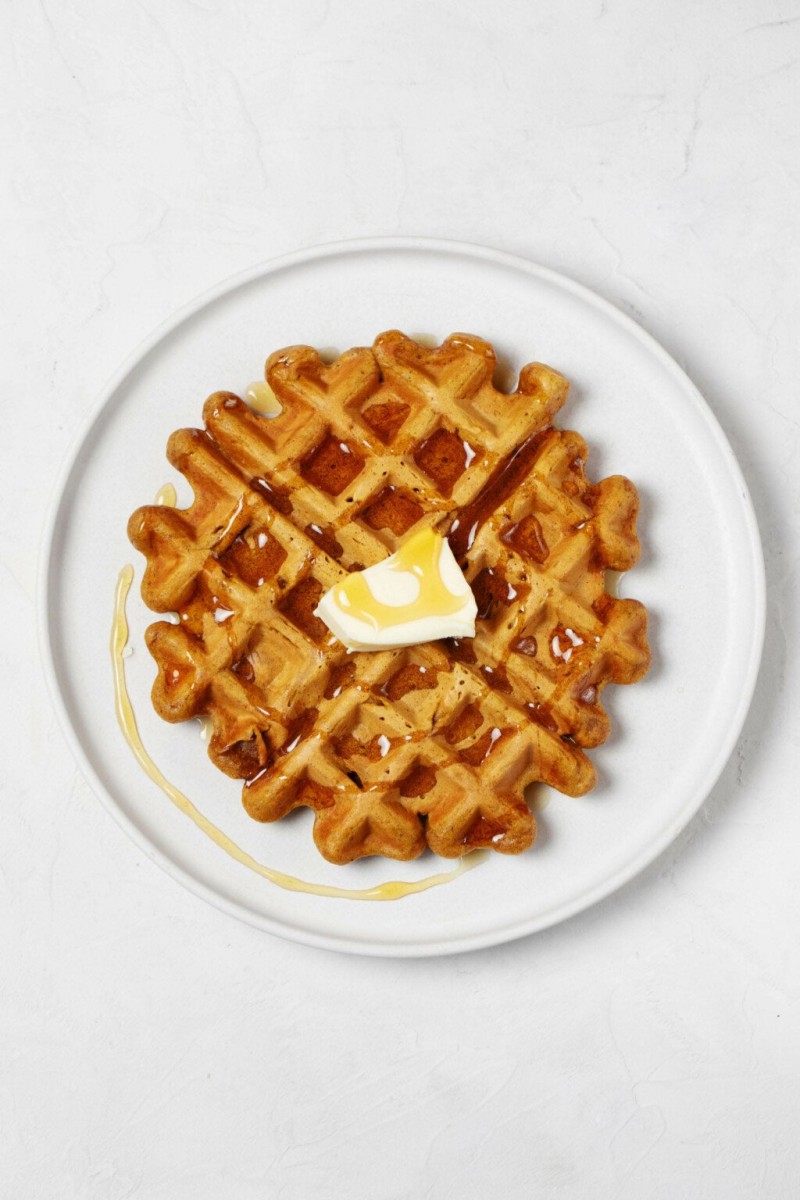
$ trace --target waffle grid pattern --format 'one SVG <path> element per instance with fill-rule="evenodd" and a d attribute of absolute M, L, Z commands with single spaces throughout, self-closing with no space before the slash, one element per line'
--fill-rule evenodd
<path fill-rule="evenodd" d="M 152 701 L 162 718 L 177 722 L 204 715 L 211 719 L 210 756 L 224 772 L 244 780 L 244 807 L 257 820 L 276 820 L 301 804 L 315 810 L 314 837 L 325 858 L 342 863 L 369 854 L 412 859 L 426 847 L 451 858 L 483 845 L 514 854 L 532 843 L 536 827 L 523 790 L 538 780 L 574 796 L 592 788 L 596 774 L 585 752 L 608 735 L 608 720 L 599 700 L 607 682 L 632 683 L 647 670 L 646 614 L 639 603 L 608 596 L 604 571 L 628 569 L 638 557 L 636 489 L 619 475 L 591 485 L 585 475 L 586 445 L 578 435 L 551 426 L 569 390 L 562 376 L 539 363 L 526 366 L 512 395 L 495 390 L 495 351 L 479 338 L 457 334 L 430 350 L 394 330 L 326 365 L 311 347 L 293 347 L 270 356 L 265 375 L 283 408 L 278 418 L 262 419 L 231 393 L 214 393 L 204 405 L 204 430 L 179 430 L 169 439 L 168 459 L 191 484 L 195 500 L 186 511 L 150 505 L 132 514 L 128 535 L 147 560 L 141 592 L 150 609 L 179 616 L 150 626 L 145 637 L 158 666 Z M 312 612 L 321 595 L 347 572 L 379 561 L 423 523 L 438 526 L 449 538 L 477 598 L 479 613 L 475 639 L 364 654 L 349 654 Z"/>

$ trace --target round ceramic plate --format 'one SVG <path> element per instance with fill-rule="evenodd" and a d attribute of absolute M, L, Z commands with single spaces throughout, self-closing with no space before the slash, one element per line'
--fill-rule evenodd
<path fill-rule="evenodd" d="M 107 806 L 143 850 L 178 880 L 224 910 L 275 934 L 331 949 L 382 955 L 430 955 L 496 944 L 544 928 L 594 903 L 631 878 L 673 840 L 712 788 L 742 727 L 757 672 L 764 624 L 763 569 L 756 524 L 741 473 L 713 415 L 686 376 L 648 335 L 607 303 L 564 277 L 507 254 L 452 243 L 391 239 L 318 248 L 260 266 L 203 297 L 156 332 L 108 386 L 61 482 L 46 543 L 42 587 L 43 654 L 60 717 L 82 768 Z M 389 879 L 415 880 L 453 866 L 429 855 L 409 864 L 370 859 L 339 868 L 322 860 L 311 838 L 311 815 L 304 810 L 277 824 L 258 825 L 243 813 L 239 786 L 209 762 L 195 722 L 172 727 L 155 716 L 148 697 L 155 670 L 142 638 L 151 616 L 137 596 L 143 561 L 125 539 L 128 514 L 173 481 L 181 506 L 190 502 L 188 488 L 164 460 L 167 437 L 176 428 L 200 424 L 203 399 L 218 388 L 243 393 L 273 349 L 300 342 L 338 351 L 369 343 L 389 327 L 440 339 L 455 331 L 476 333 L 493 343 L 502 361 L 514 372 L 531 359 L 549 363 L 573 381 L 559 424 L 579 430 L 590 446 L 589 476 L 623 473 L 635 481 L 641 500 L 642 561 L 621 580 L 620 594 L 638 598 L 649 608 L 653 666 L 644 682 L 604 693 L 614 732 L 591 754 L 600 778 L 594 791 L 580 800 L 540 791 L 539 840 L 518 858 L 493 854 L 449 883 L 387 904 L 285 891 L 232 858 L 177 809 L 136 763 L 115 720 L 109 639 L 115 586 L 121 567 L 130 562 L 137 573 L 128 606 L 132 653 L 126 662 L 130 692 L 144 745 L 166 776 L 236 843 L 260 862 L 317 884 L 363 889 Z"/>

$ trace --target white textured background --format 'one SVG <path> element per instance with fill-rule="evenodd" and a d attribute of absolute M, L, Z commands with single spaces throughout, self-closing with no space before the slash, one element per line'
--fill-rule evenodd
<path fill-rule="evenodd" d="M 800 965 L 798 692 L 800 193 L 800 5 L 794 0 L 579 0 L 575 2 L 154 0 L 5 2 L 0 9 L 2 434 L 2 802 L 0 806 L 0 1194 L 3 1198 L 189 1200 L 242 1197 L 396 1200 L 407 1197 L 791 1200 L 800 1194 Z M 263 258 L 320 242 L 380 233 L 441 235 L 514 250 L 581 280 L 634 316 L 688 369 L 721 421 L 746 473 L 762 528 L 770 592 L 765 658 L 753 708 L 735 754 L 702 812 L 667 855 L 618 895 L 564 926 L 496 950 L 431 961 L 368 961 L 314 951 L 260 935 L 207 907 L 142 858 L 78 775 L 54 721 L 37 664 L 35 594 L 37 545 L 54 475 L 94 395 L 124 355 L 170 311 L 219 279 Z"/>

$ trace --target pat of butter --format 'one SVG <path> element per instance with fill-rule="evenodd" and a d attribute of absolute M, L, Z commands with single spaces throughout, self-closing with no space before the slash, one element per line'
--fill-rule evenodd
<path fill-rule="evenodd" d="M 477 606 L 470 587 L 457 564 L 447 541 L 437 532 L 427 528 L 414 533 L 393 555 L 361 572 L 354 572 L 333 586 L 320 601 L 314 612 L 344 645 L 353 650 L 375 650 L 394 649 L 448 637 L 474 637 Z"/>

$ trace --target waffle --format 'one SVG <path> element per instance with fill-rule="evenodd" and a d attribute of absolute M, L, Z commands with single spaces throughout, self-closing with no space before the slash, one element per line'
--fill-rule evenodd
<path fill-rule="evenodd" d="M 159 669 L 151 697 L 159 715 L 171 722 L 210 717 L 209 755 L 222 772 L 243 780 L 244 808 L 257 821 L 276 821 L 300 805 L 314 810 L 314 841 L 327 860 L 342 864 L 370 854 L 411 860 L 428 846 L 439 855 L 456 858 L 480 846 L 517 854 L 533 842 L 536 822 L 523 794 L 530 783 L 541 782 L 572 796 L 588 792 L 596 781 L 586 750 L 604 741 L 610 726 L 600 701 L 606 684 L 636 682 L 647 670 L 646 612 L 640 603 L 608 595 L 605 571 L 629 569 L 638 558 L 636 490 L 618 475 L 591 484 L 584 473 L 587 447 L 580 435 L 552 427 L 570 386 L 558 372 L 535 362 L 524 367 L 513 395 L 494 388 L 495 352 L 481 338 L 456 333 L 433 350 L 393 330 L 327 364 L 308 346 L 293 346 L 270 355 L 265 376 L 283 408 L 273 420 L 256 415 L 237 395 L 218 391 L 204 404 L 205 429 L 181 429 L 169 438 L 167 458 L 188 480 L 195 498 L 185 511 L 152 505 L 137 510 L 129 521 L 129 539 L 147 558 L 141 593 L 150 609 L 180 617 L 150 625 L 145 638 Z M 432 642 L 399 650 L 351 654 L 313 613 L 321 596 L 346 573 L 380 561 L 424 523 L 444 532 L 479 604 L 475 639 Z"/>

